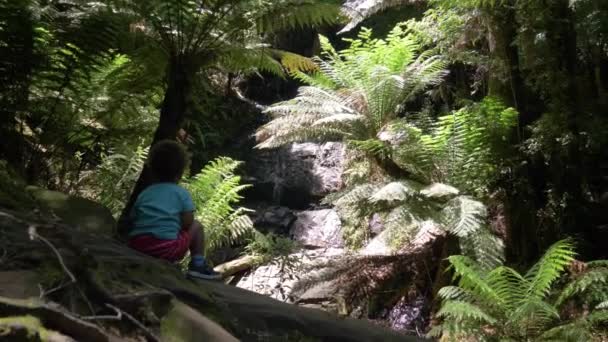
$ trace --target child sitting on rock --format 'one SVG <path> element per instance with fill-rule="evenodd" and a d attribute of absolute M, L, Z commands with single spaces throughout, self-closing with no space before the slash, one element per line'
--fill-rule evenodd
<path fill-rule="evenodd" d="M 194 204 L 188 191 L 177 184 L 183 175 L 188 159 L 185 150 L 178 142 L 166 140 L 157 143 L 151 148 L 147 164 L 154 177 L 154 183 L 141 192 L 137 198 L 131 213 L 132 228 L 129 233 L 129 246 L 134 249 L 145 254 L 172 262 L 176 262 L 182 259 L 189 250 L 191 258 L 188 274 L 193 277 L 204 279 L 219 279 L 220 275 L 209 267 L 203 255 L 204 235 L 201 224 L 194 220 Z"/>

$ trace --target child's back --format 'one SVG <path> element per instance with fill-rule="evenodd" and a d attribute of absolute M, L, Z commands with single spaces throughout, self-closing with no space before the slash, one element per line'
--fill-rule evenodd
<path fill-rule="evenodd" d="M 178 234 L 182 227 L 181 216 L 182 212 L 193 212 L 195 208 L 190 195 L 185 189 L 174 183 L 156 183 L 146 188 L 138 197 L 133 208 L 133 227 L 129 234 L 130 237 L 143 234 L 152 234 L 157 238 L 171 240 L 177 238 Z"/>
<path fill-rule="evenodd" d="M 195 220 L 193 215 L 195 208 L 191 197 L 187 190 L 177 184 L 182 177 L 187 161 L 185 150 L 176 141 L 161 141 L 151 148 L 148 164 L 157 181 L 139 194 L 131 212 L 132 226 L 129 233 L 129 246 L 145 254 L 172 262 L 181 261 L 190 250 L 191 260 L 188 273 L 193 276 L 206 279 L 217 279 L 220 275 L 209 268 L 203 256 L 204 237 L 202 226 Z"/>

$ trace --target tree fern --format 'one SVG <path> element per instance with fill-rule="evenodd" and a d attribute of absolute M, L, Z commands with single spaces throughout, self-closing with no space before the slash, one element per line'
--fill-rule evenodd
<path fill-rule="evenodd" d="M 446 73 L 445 64 L 440 58 L 424 53 L 417 54 L 419 47 L 413 39 L 405 33 L 401 25 L 397 25 L 385 40 L 371 38 L 371 30 L 362 29 L 357 39 L 348 40 L 350 46 L 338 53 L 325 37 L 321 37 L 322 59 L 314 59 L 319 69 L 309 74 L 295 73 L 299 79 L 310 84 L 310 87 L 302 87 L 295 99 L 273 105 L 265 111 L 274 119 L 258 130 L 256 135 L 259 142 L 258 148 L 275 147 L 292 142 L 310 140 L 327 140 L 342 139 L 348 141 L 351 148 L 359 149 L 372 155 L 387 155 L 385 144 L 377 140 L 376 136 L 388 122 L 396 118 L 402 103 L 410 100 L 427 88 L 438 84 Z"/>
<path fill-rule="evenodd" d="M 207 164 L 199 174 L 184 182 L 184 184 L 191 194 L 196 207 L 196 219 L 201 222 L 205 231 L 206 241 L 206 250 L 212 250 L 236 243 L 243 242 L 252 232 L 253 226 L 252 222 L 246 214 L 250 210 L 236 206 L 242 197 L 239 192 L 250 186 L 240 184 L 241 178 L 233 173 L 241 163 L 226 157 L 220 157 Z"/>
<path fill-rule="evenodd" d="M 569 240 L 562 240 L 553 245 L 533 267 L 524 275 L 506 266 L 500 266 L 491 270 L 467 257 L 461 256 L 452 256 L 448 258 L 458 283 L 457 287 L 451 286 L 441 289 L 438 295 L 443 298 L 442 309 L 437 313 L 444 321 L 434 330 L 434 334 L 441 334 L 449 340 L 473 339 L 494 340 L 558 340 L 575 341 L 574 336 L 587 340 L 593 340 L 593 334 L 608 317 L 601 309 L 587 313 L 580 311 L 571 319 L 563 318 L 559 309 L 564 304 L 563 295 L 558 298 L 552 296 L 558 279 L 564 276 L 567 265 L 574 261 L 573 243 Z M 564 292 L 567 296 L 582 288 L 580 285 L 587 283 L 586 290 L 592 284 L 603 284 L 603 278 L 584 274 L 576 277 L 565 287 Z"/>
<path fill-rule="evenodd" d="M 496 100 L 491 98 L 486 98 L 481 102 L 463 108 L 450 114 L 441 117 L 432 125 L 430 134 L 425 134 L 413 127 L 408 127 L 406 123 L 395 122 L 396 129 L 406 130 L 412 138 L 397 145 L 393 153 L 395 161 L 402 167 L 424 175 L 430 175 L 431 180 L 451 184 L 470 193 L 481 195 L 487 192 L 487 186 L 496 180 L 499 174 L 500 166 L 506 162 L 511 151 L 508 143 L 513 130 L 517 123 L 518 114 L 514 109 L 506 107 Z"/>

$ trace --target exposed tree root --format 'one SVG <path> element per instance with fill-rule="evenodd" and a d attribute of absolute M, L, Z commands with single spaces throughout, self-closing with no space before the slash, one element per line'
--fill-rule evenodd
<path fill-rule="evenodd" d="M 45 303 L 34 299 L 22 300 L 0 297 L 0 316 L 25 316 L 30 315 L 38 318 L 47 328 L 61 332 L 77 340 L 96 342 L 120 341 L 117 337 L 107 334 L 99 327 L 75 316 L 58 304 L 54 303 Z"/>

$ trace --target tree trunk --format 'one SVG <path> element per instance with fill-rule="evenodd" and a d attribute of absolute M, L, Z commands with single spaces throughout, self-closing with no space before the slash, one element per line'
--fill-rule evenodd
<path fill-rule="evenodd" d="M 153 138 L 151 146 L 165 139 L 175 140 L 178 132 L 184 120 L 187 110 L 187 100 L 191 92 L 191 79 L 193 72 L 182 56 L 173 56 L 169 63 L 167 79 L 168 84 L 160 111 L 160 116 L 158 125 Z M 128 218 L 131 209 L 140 193 L 153 181 L 151 171 L 145 164 L 143 169 L 124 209 L 119 220 L 118 229 L 118 233 L 119 237 L 124 237 L 128 231 L 130 225 Z"/>
<path fill-rule="evenodd" d="M 25 173 L 27 157 L 26 148 L 27 141 L 23 138 L 23 134 L 16 129 L 17 117 L 27 112 L 32 74 L 35 63 L 39 63 L 39 59 L 34 52 L 34 25 L 31 11 L 25 1 L 21 4 L 14 2 L 6 5 L 11 10 L 4 10 L 0 15 L 0 22 L 6 23 L 3 26 L 2 39 L 4 44 L 0 44 L 0 87 L 0 135 L 5 143 L 10 140 L 11 144 L 4 143 L 0 145 L 0 158 L 5 159 L 21 172 Z M 20 118 L 25 121 L 25 115 Z"/>
<path fill-rule="evenodd" d="M 517 33 L 515 14 L 514 9 L 509 6 L 504 6 L 489 15 L 488 36 L 488 42 L 491 60 L 500 67 L 489 70 L 488 91 L 489 95 L 499 98 L 506 104 L 515 108 L 521 113 L 525 112 L 525 99 L 524 84 L 521 74 L 519 64 L 519 52 L 514 43 Z"/>

